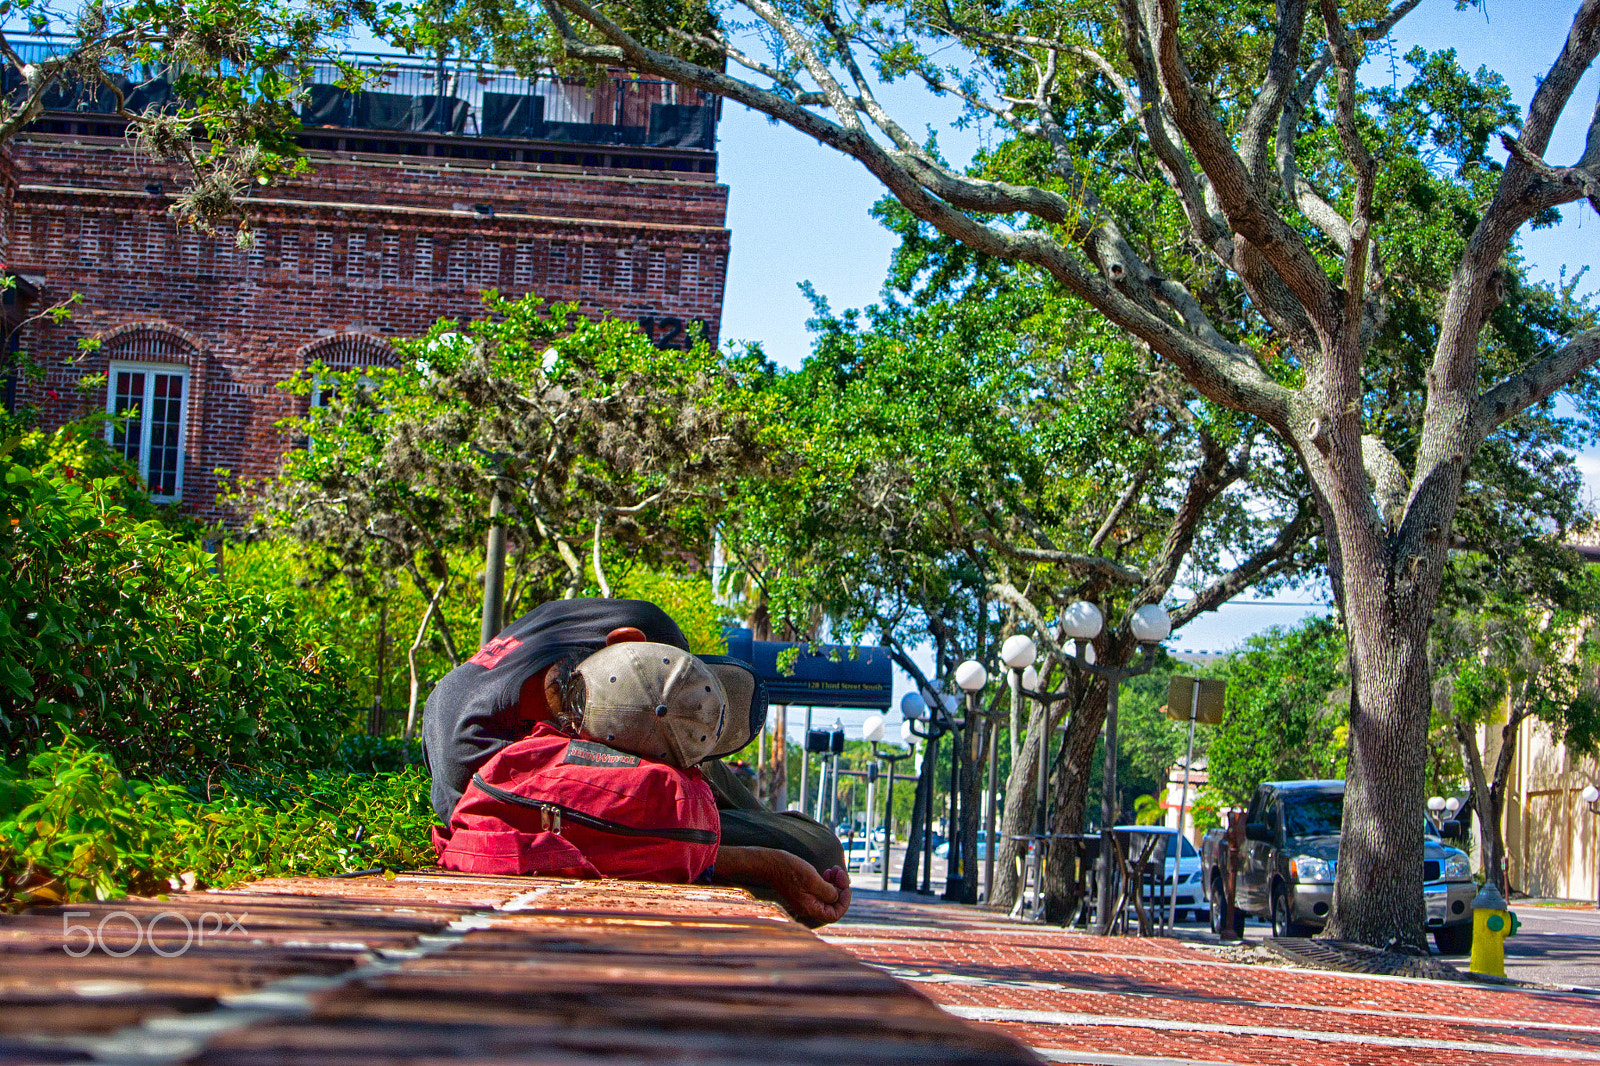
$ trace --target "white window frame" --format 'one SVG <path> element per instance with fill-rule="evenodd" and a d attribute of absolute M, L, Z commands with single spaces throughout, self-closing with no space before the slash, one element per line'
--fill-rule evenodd
<path fill-rule="evenodd" d="M 330 370 L 330 376 L 325 378 L 322 374 L 313 375 L 310 396 L 310 408 L 327 407 L 326 401 L 337 393 L 337 383 L 331 375 L 349 371 Z M 360 369 L 362 373 L 357 385 L 362 391 L 370 390 L 376 383 L 365 371 L 369 368 L 363 366 L 351 369 Z"/>
<path fill-rule="evenodd" d="M 139 403 L 140 442 L 137 463 L 139 476 L 148 486 L 151 443 L 149 415 L 153 405 L 156 375 L 172 375 L 180 378 L 182 391 L 179 402 L 177 458 L 173 493 L 167 494 L 151 493 L 151 500 L 158 502 L 178 502 L 182 499 L 187 451 L 187 426 L 191 397 L 191 375 L 188 367 L 174 364 L 113 360 L 108 364 L 106 406 L 107 415 L 115 415 L 118 375 L 122 373 L 145 373 L 144 394 Z M 107 444 L 115 444 L 116 424 L 108 423 L 106 427 Z"/>

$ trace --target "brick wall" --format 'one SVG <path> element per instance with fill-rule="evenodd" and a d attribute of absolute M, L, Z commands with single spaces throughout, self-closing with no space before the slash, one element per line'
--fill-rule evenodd
<path fill-rule="evenodd" d="M 37 300 L 49 304 L 75 291 L 84 295 L 69 324 L 32 324 L 23 331 L 22 348 L 48 369 L 44 384 L 22 387 L 20 400 L 38 402 L 55 425 L 75 411 L 74 382 L 116 360 L 178 366 L 189 372 L 183 467 L 183 504 L 209 519 L 224 517 L 214 504 L 218 467 L 249 477 L 272 476 L 287 443 L 273 423 L 304 410 L 308 400 L 283 393 L 276 385 L 315 359 L 352 365 L 385 359 L 388 338 L 419 334 L 439 317 L 473 317 L 484 289 L 578 303 L 585 312 L 650 321 L 660 343 L 685 323 L 701 320 L 717 338 L 729 246 L 725 187 L 711 181 L 582 172 L 574 168 L 421 159 L 313 157 L 314 171 L 252 200 L 251 217 L 260 237 L 252 249 L 176 227 L 166 214 L 175 178 L 116 141 L 32 135 L 17 139 L 0 174 L 0 210 L 11 209 L 0 243 L 8 269 L 43 281 Z M 78 341 L 99 338 L 99 352 L 79 357 Z M 103 389 L 88 402 L 104 405 Z"/>

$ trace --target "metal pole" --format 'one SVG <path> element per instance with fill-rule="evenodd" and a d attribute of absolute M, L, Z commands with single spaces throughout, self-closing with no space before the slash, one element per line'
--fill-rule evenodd
<path fill-rule="evenodd" d="M 986 903 L 992 903 L 992 892 L 996 845 L 996 829 L 998 797 L 998 753 L 999 721 L 988 722 L 989 740 L 989 762 L 987 784 L 988 809 L 985 826 L 984 898 Z"/>
<path fill-rule="evenodd" d="M 839 788 L 839 752 L 834 752 L 831 757 L 832 772 L 830 782 L 828 813 L 828 823 L 831 828 L 838 826 Z M 843 732 L 843 721 L 837 718 L 834 728 L 830 735 L 830 752 L 833 748 L 833 741 L 838 740 L 842 748 Z"/>
<path fill-rule="evenodd" d="M 1189 787 L 1194 735 L 1200 689 L 1199 682 L 1197 678 L 1193 685 L 1190 717 L 1188 727 L 1188 738 L 1176 832 L 1173 843 L 1175 853 L 1172 888 L 1168 914 L 1168 932 L 1176 925 L 1176 902 L 1179 879 L 1181 874 L 1181 847 L 1187 798 Z"/>
<path fill-rule="evenodd" d="M 1113 827 L 1117 818 L 1117 739 L 1119 679 L 1115 672 L 1107 671 L 1107 711 L 1105 723 L 1105 761 L 1103 775 L 1103 786 L 1101 844 L 1098 864 L 1100 876 L 1098 897 L 1099 905 L 1096 931 L 1098 935 L 1108 935 L 1111 927 L 1113 863 Z"/>
<path fill-rule="evenodd" d="M 889 775 L 883 824 L 884 832 L 882 881 L 881 890 L 886 893 L 889 889 L 889 862 L 892 845 L 892 821 L 894 786 L 898 760 L 889 760 Z"/>
<path fill-rule="evenodd" d="M 944 900 L 960 902 L 963 892 L 963 884 L 959 803 L 961 782 L 960 773 L 962 746 L 965 742 L 964 730 L 957 725 L 952 731 L 949 819 L 947 825 L 947 876 Z M 971 695 L 968 699 L 970 709 Z"/>
<path fill-rule="evenodd" d="M 866 871 L 865 860 L 872 852 L 871 840 L 872 824 L 875 802 L 875 782 L 869 775 L 867 787 L 865 811 L 863 821 L 863 828 L 866 835 L 866 845 L 863 852 L 863 870 Z M 887 856 L 886 851 L 882 856 L 884 869 L 887 869 Z M 853 815 L 851 820 L 852 832 L 854 828 Z"/>
<path fill-rule="evenodd" d="M 1009 737 L 1011 765 L 1014 769 L 1020 762 L 1021 727 L 1022 685 L 1022 669 L 1011 670 L 1011 697 Z"/>
<path fill-rule="evenodd" d="M 500 494 L 496 491 L 491 496 L 489 516 L 490 526 L 487 539 L 483 605 L 481 619 L 480 646 L 487 645 L 502 629 L 503 595 L 506 552 L 506 529 L 500 518 L 502 507 Z"/>
<path fill-rule="evenodd" d="M 762 786 L 765 770 L 766 727 L 764 722 L 763 727 L 758 733 L 758 745 L 756 769 L 756 785 L 755 792 L 758 803 L 763 802 L 762 791 Z M 765 805 L 770 806 L 770 802 Z"/>
<path fill-rule="evenodd" d="M 1035 917 L 1042 921 L 1044 914 L 1042 882 L 1043 859 L 1047 830 L 1046 805 L 1049 741 L 1051 734 L 1049 705 L 1041 702 L 1040 711 L 1041 715 L 1038 762 L 1037 768 L 1035 833 L 1033 867 L 1035 892 L 1034 903 Z"/>
<path fill-rule="evenodd" d="M 810 814 L 808 789 L 809 781 L 809 740 L 811 729 L 812 709 L 809 705 L 806 709 L 805 724 L 801 747 L 802 767 L 799 803 L 801 813 Z"/>
<path fill-rule="evenodd" d="M 931 864 L 933 844 L 932 820 L 935 806 L 936 772 L 939 741 L 943 734 L 931 732 L 923 754 L 923 771 L 927 779 L 923 804 L 923 841 L 921 894 L 931 895 Z"/>

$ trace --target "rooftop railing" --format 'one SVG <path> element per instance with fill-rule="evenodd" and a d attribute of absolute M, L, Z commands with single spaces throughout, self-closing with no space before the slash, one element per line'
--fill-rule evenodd
<path fill-rule="evenodd" d="M 616 72 L 593 83 L 541 73 L 528 76 L 457 59 L 440 62 L 411 57 L 352 52 L 345 57 L 369 73 L 369 79 L 358 91 L 339 86 L 340 72 L 333 63 L 319 64 L 297 108 L 306 131 L 369 131 L 390 135 L 418 134 L 640 149 L 714 150 L 717 98 L 664 81 L 645 80 Z M 108 72 L 130 111 L 177 107 L 169 70 L 150 66 Z M 44 98 L 46 112 L 84 116 L 116 114 L 116 96 L 104 85 L 56 83 Z M 24 63 L 37 63 L 65 49 L 68 39 L 42 35 L 11 35 L 13 46 Z M 3 91 L 10 93 L 20 87 L 20 71 L 7 67 L 3 75 Z"/>

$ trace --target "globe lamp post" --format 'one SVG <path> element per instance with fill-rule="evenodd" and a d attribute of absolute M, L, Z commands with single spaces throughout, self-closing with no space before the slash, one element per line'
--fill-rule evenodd
<path fill-rule="evenodd" d="M 901 737 L 908 750 L 900 753 L 891 753 L 880 750 L 878 745 L 884 740 L 885 724 L 881 715 L 871 715 L 863 724 L 863 738 L 872 744 L 874 757 L 880 761 L 888 764 L 888 777 L 883 822 L 883 840 L 881 854 L 881 891 L 889 891 L 889 864 L 892 847 L 893 805 L 894 787 L 898 762 L 915 754 L 909 748 L 914 738 L 909 720 L 903 721 L 901 727 Z"/>
<path fill-rule="evenodd" d="M 920 848 L 922 861 L 921 880 L 918 888 L 915 866 L 912 870 L 911 889 L 925 895 L 931 894 L 931 867 L 932 851 L 933 775 L 936 764 L 939 733 L 938 726 L 924 697 L 919 692 L 913 691 L 902 697 L 901 708 L 905 723 L 903 727 L 914 737 L 923 741 L 919 779 L 925 778 L 926 784 L 920 797 L 921 803 L 915 806 L 913 816 L 913 830 L 919 812 L 923 822 Z M 916 841 L 908 840 L 907 858 L 913 854 L 911 846 Z M 902 872 L 902 889 L 907 885 Z"/>
<path fill-rule="evenodd" d="M 1119 809 L 1117 801 L 1118 704 L 1120 684 L 1129 678 L 1146 673 L 1153 667 L 1156 647 L 1171 634 L 1171 620 L 1167 612 L 1157 604 L 1144 605 L 1132 613 L 1128 628 L 1142 650 L 1141 658 L 1130 666 L 1116 667 L 1098 664 L 1087 654 L 1087 644 L 1101 633 L 1104 617 L 1095 605 L 1080 600 L 1070 605 L 1062 616 L 1062 628 L 1075 644 L 1072 662 L 1079 670 L 1107 680 L 1107 700 L 1100 849 L 1097 864 L 1099 878 L 1096 933 L 1107 935 L 1112 925 L 1114 832 Z"/>
<path fill-rule="evenodd" d="M 973 857 L 966 853 L 964 832 L 961 827 L 964 820 L 960 802 L 961 789 L 967 783 L 962 779 L 963 767 L 966 773 L 973 773 L 974 769 L 969 764 L 973 731 L 977 726 L 976 693 L 986 685 L 988 680 L 987 670 L 975 659 L 961 662 L 955 672 L 956 685 L 965 693 L 965 714 L 961 724 L 953 733 L 948 861 L 945 899 L 966 902 L 966 871 Z"/>

